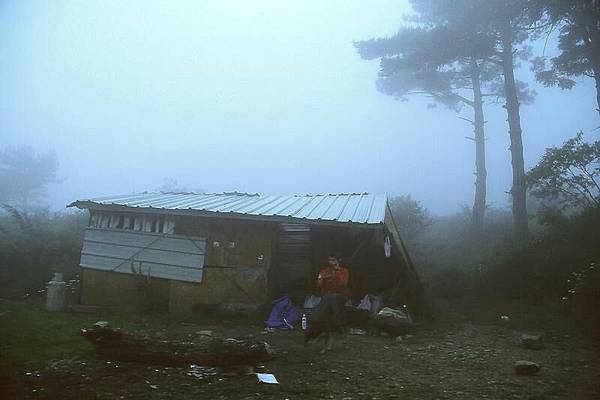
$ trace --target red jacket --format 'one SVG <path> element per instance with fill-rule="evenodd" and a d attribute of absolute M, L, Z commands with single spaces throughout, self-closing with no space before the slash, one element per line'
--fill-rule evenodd
<path fill-rule="evenodd" d="M 348 288 L 349 274 L 347 269 L 341 267 L 336 271 L 331 267 L 327 266 L 320 270 L 317 281 L 317 288 L 321 294 L 331 294 L 336 293 L 346 295 L 348 294 Z"/>

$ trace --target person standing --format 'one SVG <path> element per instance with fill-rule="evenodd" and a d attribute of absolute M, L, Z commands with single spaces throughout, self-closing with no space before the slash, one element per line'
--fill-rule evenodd
<path fill-rule="evenodd" d="M 311 316 L 311 323 L 308 330 L 305 333 L 305 344 L 323 334 L 325 334 L 325 348 L 320 352 L 323 353 L 332 349 L 333 339 L 333 333 L 337 333 L 342 329 L 344 317 L 344 305 L 347 301 L 349 297 L 348 283 L 349 281 L 349 274 L 347 269 L 342 267 L 337 256 L 330 255 L 328 259 L 328 265 L 320 270 L 317 279 L 317 289 L 321 297 L 319 304 L 315 307 Z"/>
<path fill-rule="evenodd" d="M 321 295 L 330 294 L 339 294 L 347 298 L 349 297 L 349 291 L 348 287 L 349 277 L 348 269 L 341 267 L 338 256 L 330 255 L 328 259 L 328 265 L 320 270 L 317 279 L 317 290 Z"/>

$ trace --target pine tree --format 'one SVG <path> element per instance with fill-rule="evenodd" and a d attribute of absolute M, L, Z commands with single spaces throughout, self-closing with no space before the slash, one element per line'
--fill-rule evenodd
<path fill-rule="evenodd" d="M 478 233 L 482 231 L 486 204 L 486 187 L 485 142 L 482 81 L 489 83 L 495 79 L 489 68 L 494 66 L 484 62 L 482 56 L 492 48 L 489 43 L 473 43 L 465 32 L 458 32 L 446 26 L 434 26 L 432 27 L 407 27 L 402 29 L 393 37 L 354 43 L 358 51 L 364 59 L 381 58 L 381 68 L 377 85 L 380 91 L 402 100 L 411 95 L 424 95 L 458 112 L 465 105 L 473 109 L 474 140 L 476 149 L 476 169 L 475 198 L 473 208 L 473 232 Z M 472 92 L 470 96 L 465 92 Z"/>
<path fill-rule="evenodd" d="M 522 134 L 520 118 L 519 86 L 514 73 L 517 57 L 527 58 L 526 47 L 520 47 L 523 43 L 536 36 L 540 29 L 539 23 L 542 19 L 539 5 L 533 0 L 502 0 L 497 1 L 475 0 L 412 0 L 411 3 L 417 12 L 426 14 L 438 24 L 443 23 L 460 31 L 470 32 L 479 38 L 475 42 L 490 41 L 493 45 L 493 51 L 485 60 L 500 66 L 502 73 L 505 104 L 509 129 L 511 160 L 513 177 L 511 190 L 514 236 L 516 243 L 523 244 L 528 241 L 528 220 L 526 200 L 526 190 Z"/>
<path fill-rule="evenodd" d="M 390 38 L 378 39 L 355 43 L 360 55 L 365 59 L 381 58 L 381 67 L 378 88 L 383 92 L 402 99 L 409 95 L 418 94 L 429 96 L 435 101 L 454 109 L 466 105 L 473 108 L 476 152 L 476 188 L 473 209 L 473 232 L 478 233 L 482 229 L 485 210 L 486 180 L 483 100 L 485 96 L 506 97 L 513 153 L 513 211 L 515 215 L 515 230 L 519 241 L 527 237 L 527 217 L 525 203 L 524 169 L 518 108 L 519 100 L 532 100 L 531 93 L 527 91 L 524 85 L 515 80 L 513 70 L 512 37 L 508 36 L 508 41 L 502 41 L 503 35 L 512 34 L 503 30 L 501 21 L 490 20 L 490 14 L 484 7 L 490 3 L 473 0 L 452 1 L 448 0 L 412 0 L 411 3 L 418 15 L 412 19 L 416 26 L 403 28 L 398 34 Z M 472 18 L 478 18 L 479 24 L 473 23 Z M 504 45 L 512 47 L 505 52 Z"/>
<path fill-rule="evenodd" d="M 555 27 L 559 26 L 558 45 L 561 54 L 550 59 L 546 57 L 539 57 L 534 60 L 533 69 L 535 71 L 537 80 L 548 86 L 556 86 L 566 89 L 571 89 L 575 84 L 574 77 L 585 76 L 595 79 L 597 111 L 600 115 L 600 1 L 596 0 L 538 0 L 537 2 L 543 9 L 548 20 L 547 22 L 551 33 Z"/>

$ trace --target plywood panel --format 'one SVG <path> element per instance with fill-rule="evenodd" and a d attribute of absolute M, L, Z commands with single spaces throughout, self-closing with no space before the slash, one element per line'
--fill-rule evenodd
<path fill-rule="evenodd" d="M 188 314 L 192 308 L 198 305 L 210 305 L 228 303 L 260 304 L 266 302 L 266 270 L 262 268 L 241 268 L 231 269 L 206 269 L 202 283 L 195 283 L 153 278 L 149 279 L 135 275 L 88 269 L 83 270 L 82 304 L 129 307 L 147 306 L 152 303 L 168 306 L 170 311 L 179 314 Z"/>
<path fill-rule="evenodd" d="M 83 269 L 82 274 L 82 304 L 102 306 L 134 307 L 152 307 L 167 308 L 169 299 L 169 281 L 161 279 L 148 279 L 132 275 L 119 273 L 113 273 L 90 269 Z"/>
<path fill-rule="evenodd" d="M 175 232 L 205 237 L 207 245 L 205 265 L 223 267 L 257 267 L 266 268 L 270 267 L 273 230 L 277 226 L 271 223 L 252 221 L 245 221 L 211 218 L 182 218 L 176 222 Z"/>
<path fill-rule="evenodd" d="M 267 269 L 258 267 L 239 267 L 235 268 L 206 268 L 204 278 L 202 283 L 198 285 L 194 295 L 196 304 L 246 303 L 247 304 L 259 304 L 266 301 L 267 291 Z"/>

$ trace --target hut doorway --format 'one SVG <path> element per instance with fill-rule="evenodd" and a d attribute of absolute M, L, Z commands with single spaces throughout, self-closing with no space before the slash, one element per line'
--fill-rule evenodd
<path fill-rule="evenodd" d="M 275 285 L 274 289 L 276 296 L 289 295 L 295 304 L 302 304 L 306 295 L 311 291 L 313 251 L 312 246 L 311 227 L 306 224 L 293 224 L 283 223 L 279 225 L 277 238 L 276 265 L 275 276 L 273 276 Z"/>

